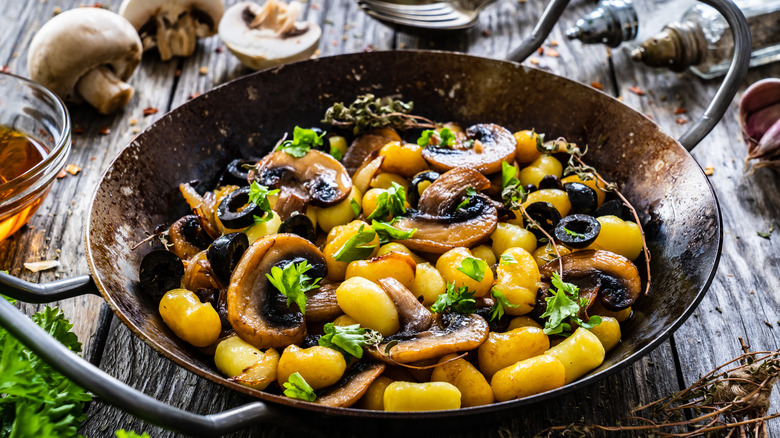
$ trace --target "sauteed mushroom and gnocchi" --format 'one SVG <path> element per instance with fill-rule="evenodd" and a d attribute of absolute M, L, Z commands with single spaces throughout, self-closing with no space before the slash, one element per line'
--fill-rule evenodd
<path fill-rule="evenodd" d="M 365 96 L 348 107 L 339 103 L 326 112 L 329 134 L 319 128 L 294 127 L 291 138 L 280 140 L 270 153 L 258 160 L 236 159 L 227 166 L 213 189 L 202 194 L 186 182 L 179 188 L 192 213 L 177 220 L 160 236 L 165 248 L 149 252 L 141 262 L 139 277 L 142 290 L 158 301 L 161 318 L 176 336 L 214 358 L 215 366 L 231 380 L 249 387 L 328 406 L 394 411 L 454 409 L 506 401 L 549 391 L 574 381 L 601 365 L 607 352 L 621 341 L 621 326 L 631 315 L 631 305 L 643 294 L 643 282 L 634 261 L 646 257 L 644 239 L 634 211 L 612 186 L 582 162 L 580 148 L 562 139 L 547 141 L 531 130 L 513 132 L 490 122 L 464 127 L 454 123 L 437 123 L 410 114 L 412 105 Z"/>

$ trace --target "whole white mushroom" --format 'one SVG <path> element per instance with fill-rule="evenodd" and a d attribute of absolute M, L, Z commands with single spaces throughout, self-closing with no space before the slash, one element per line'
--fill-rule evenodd
<path fill-rule="evenodd" d="M 145 51 L 156 47 L 163 62 L 169 60 L 173 57 L 189 57 L 194 53 L 198 39 L 216 34 L 219 23 L 224 11 L 224 5 L 222 0 L 124 0 L 119 9 L 121 15 L 131 22 L 140 35 Z"/>
<path fill-rule="evenodd" d="M 110 114 L 124 107 L 133 96 L 133 87 L 126 83 L 138 67 L 142 56 L 141 41 L 132 25 L 125 19 L 117 14 L 101 8 L 77 8 L 57 15 L 43 25 L 31 42 L 28 59 L 28 70 L 31 79 L 47 87 L 68 102 L 76 103 L 87 102 L 103 114 Z"/>

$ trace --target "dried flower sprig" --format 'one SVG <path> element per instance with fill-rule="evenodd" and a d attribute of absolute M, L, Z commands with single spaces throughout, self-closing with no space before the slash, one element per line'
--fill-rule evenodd
<path fill-rule="evenodd" d="M 340 102 L 335 104 L 326 110 L 325 116 L 322 122 L 338 127 L 347 128 L 352 128 L 353 134 L 357 135 L 370 129 L 389 126 L 399 130 L 404 130 L 414 128 L 427 128 L 432 129 L 437 126 L 434 122 L 424 117 L 411 114 L 413 103 L 396 100 L 390 97 L 378 98 L 371 94 L 366 94 L 357 97 L 355 101 L 347 106 Z"/>

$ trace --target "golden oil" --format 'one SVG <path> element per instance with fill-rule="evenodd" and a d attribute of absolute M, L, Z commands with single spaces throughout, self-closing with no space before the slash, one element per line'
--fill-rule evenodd
<path fill-rule="evenodd" d="M 0 126 L 0 184 L 6 184 L 23 175 L 43 160 L 48 154 L 48 150 L 36 140 L 19 132 L 6 127 Z M 48 189 L 48 188 L 41 193 L 33 193 L 20 202 L 15 202 L 13 206 L 3 206 L 0 210 L 0 240 L 5 239 L 21 227 L 35 212 L 40 205 Z M 8 187 L 0 186 L 0 202 L 2 203 L 21 192 L 22 188 L 9 183 Z"/>

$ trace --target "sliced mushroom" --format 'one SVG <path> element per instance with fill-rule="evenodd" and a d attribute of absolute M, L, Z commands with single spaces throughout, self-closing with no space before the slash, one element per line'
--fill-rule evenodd
<path fill-rule="evenodd" d="M 231 52 L 236 55 L 242 64 L 252 69 L 259 70 L 291 62 L 305 60 L 312 56 L 318 45 L 321 35 L 321 29 L 317 24 L 309 21 L 301 22 L 297 21 L 303 10 L 303 6 L 298 2 L 294 1 L 287 4 L 277 0 L 269 0 L 262 6 L 249 2 L 241 2 L 229 8 L 223 16 L 219 26 L 219 36 Z"/>
<path fill-rule="evenodd" d="M 466 195 L 466 189 L 471 187 L 478 191 L 489 187 L 490 181 L 477 171 L 467 168 L 456 168 L 443 174 L 422 193 L 416 210 L 408 210 L 407 215 L 398 219 L 392 226 L 407 231 L 418 229 L 411 238 L 403 241 L 404 245 L 413 250 L 431 253 L 443 253 L 455 247 L 473 247 L 487 239 L 496 228 L 498 219 L 496 208 L 489 198 L 481 194 L 471 197 L 467 206 L 458 208 Z"/>
<path fill-rule="evenodd" d="M 350 175 L 353 175 L 360 166 L 370 159 L 378 155 L 381 148 L 388 143 L 392 141 L 401 141 L 400 137 L 394 129 L 386 127 L 375 129 L 360 136 L 355 139 L 345 153 L 342 161 Z"/>
<path fill-rule="evenodd" d="M 118 14 L 101 8 L 78 8 L 60 13 L 43 25 L 30 44 L 28 62 L 30 78 L 50 89 L 66 101 L 76 103 L 87 102 L 103 114 L 113 113 L 125 106 L 133 95 L 133 88 L 125 82 L 133 75 L 141 60 L 142 52 L 141 42 L 132 25 Z"/>
<path fill-rule="evenodd" d="M 383 373 L 386 367 L 385 363 L 360 361 L 356 363 L 349 368 L 338 382 L 333 385 L 333 389 L 325 389 L 322 394 L 319 394 L 315 402 L 317 404 L 334 407 L 349 407 L 355 404 L 366 392 L 373 381 Z"/>
<path fill-rule="evenodd" d="M 331 321 L 344 313 L 338 304 L 336 296 L 336 290 L 341 283 L 329 283 L 307 293 L 308 298 L 306 306 L 306 321 L 312 323 Z"/>
<path fill-rule="evenodd" d="M 317 150 L 311 150 L 301 158 L 297 158 L 283 151 L 277 151 L 268 155 L 257 164 L 257 170 L 251 176 L 254 180 L 263 185 L 275 188 L 280 188 L 279 199 L 274 209 L 284 221 L 294 212 L 299 212 L 308 204 L 319 206 L 333 205 L 348 196 L 352 188 L 352 182 L 344 167 L 339 162 L 329 155 Z"/>
<path fill-rule="evenodd" d="M 415 295 L 400 282 L 393 277 L 379 279 L 378 282 L 383 289 L 390 297 L 396 306 L 399 318 L 401 332 L 421 332 L 429 329 L 432 325 L 434 321 L 434 316 L 426 307 L 422 305 Z"/>
<path fill-rule="evenodd" d="M 384 160 L 384 156 L 376 156 L 376 157 L 363 163 L 354 173 L 351 173 L 353 184 L 363 195 L 370 188 L 370 184 L 375 175 L 378 173 Z"/>
<path fill-rule="evenodd" d="M 169 240 L 172 245 L 171 251 L 183 260 L 187 260 L 208 247 L 212 240 L 204 230 L 197 215 L 188 215 L 179 219 L 169 228 L 168 235 Z"/>
<path fill-rule="evenodd" d="M 228 315 L 229 320 L 236 332 L 242 339 L 260 349 L 271 348 L 282 348 L 302 341 L 307 334 L 302 313 L 294 307 L 288 308 L 280 298 L 280 293 L 269 281 L 265 274 L 270 274 L 273 267 L 283 268 L 292 263 L 299 263 L 305 260 L 313 267 L 306 274 L 313 279 L 325 277 L 327 270 L 324 256 L 312 243 L 296 235 L 284 234 L 274 234 L 255 241 L 244 254 L 233 273 L 227 295 Z"/>
<path fill-rule="evenodd" d="M 160 57 L 164 62 L 175 56 L 186 57 L 193 55 L 196 47 L 197 39 L 215 34 L 220 20 L 224 12 L 224 6 L 222 0 L 124 0 L 119 9 L 119 14 L 126 18 L 140 35 L 144 50 L 148 50 L 157 47 Z"/>
<path fill-rule="evenodd" d="M 428 359 L 438 358 L 447 354 L 475 349 L 486 340 L 489 332 L 488 323 L 480 316 L 475 314 L 469 315 L 454 313 L 450 313 L 442 315 L 436 315 L 433 324 L 430 329 L 420 332 L 402 332 L 385 338 L 378 347 L 372 347 L 367 351 L 377 359 L 389 362 L 410 363 Z M 388 344 L 393 341 L 399 342 L 391 347 L 388 356 L 383 355 Z"/>
<path fill-rule="evenodd" d="M 466 139 L 458 142 L 453 146 L 427 146 L 422 150 L 423 158 L 430 163 L 434 169 L 442 172 L 459 167 L 468 167 L 484 174 L 489 174 L 501 171 L 502 161 L 513 162 L 516 149 L 516 142 L 514 136 L 507 129 L 495 124 L 478 124 L 470 127 L 465 131 Z"/>
<path fill-rule="evenodd" d="M 612 252 L 601 250 L 587 250 L 574 252 L 560 257 L 563 264 L 563 280 L 576 285 L 580 288 L 580 296 L 588 298 L 590 303 L 597 298 L 606 309 L 616 311 L 622 310 L 632 305 L 640 295 L 641 287 L 641 280 L 636 266 L 628 259 Z M 552 274 L 557 271 L 559 265 L 557 260 L 545 264 L 540 269 L 543 284 L 542 296 L 550 286 Z"/>

